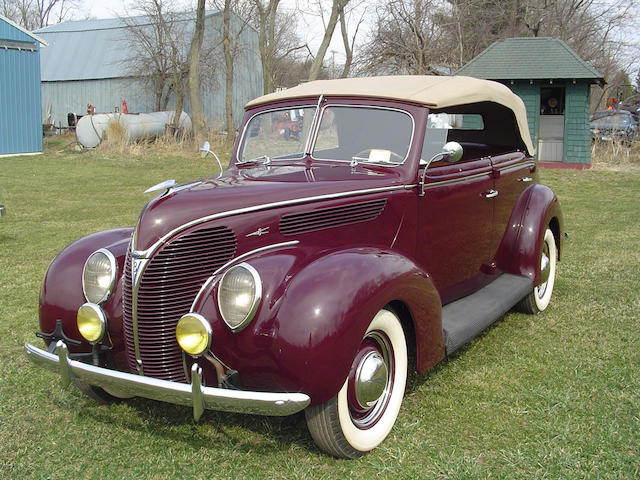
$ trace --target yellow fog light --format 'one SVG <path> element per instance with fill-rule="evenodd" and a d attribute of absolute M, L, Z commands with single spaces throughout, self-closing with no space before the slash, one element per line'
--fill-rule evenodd
<path fill-rule="evenodd" d="M 190 313 L 183 316 L 179 321 L 176 328 L 176 338 L 181 348 L 187 353 L 193 356 L 200 356 L 209 349 L 211 343 L 212 329 L 208 321 L 201 315 L 194 313 Z"/>
<path fill-rule="evenodd" d="M 79 309 L 77 313 L 77 324 L 79 332 L 86 340 L 92 344 L 95 344 L 101 341 L 106 331 L 106 316 L 102 310 L 98 305 L 91 303 L 84 303 Z"/>

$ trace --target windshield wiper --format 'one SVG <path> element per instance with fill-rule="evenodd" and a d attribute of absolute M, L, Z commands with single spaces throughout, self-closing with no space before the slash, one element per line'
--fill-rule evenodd
<path fill-rule="evenodd" d="M 243 165 L 251 163 L 261 163 L 265 165 L 270 165 L 271 163 L 271 158 L 267 155 L 262 155 L 252 159 L 244 161 L 238 162 L 237 161 L 235 165 Z"/>

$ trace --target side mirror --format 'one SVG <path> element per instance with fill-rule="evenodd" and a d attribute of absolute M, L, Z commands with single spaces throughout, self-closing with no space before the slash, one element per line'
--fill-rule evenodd
<path fill-rule="evenodd" d="M 463 147 L 457 142 L 453 141 L 445 144 L 442 151 L 443 159 L 449 162 L 453 163 L 457 162 L 462 158 L 463 154 Z"/>
<path fill-rule="evenodd" d="M 419 196 L 424 196 L 425 194 L 424 184 L 427 170 L 430 164 L 437 159 L 442 159 L 449 162 L 454 163 L 460 160 L 463 155 L 463 147 L 457 142 L 452 141 L 445 144 L 441 152 L 436 154 L 425 164 L 419 185 Z"/>
<path fill-rule="evenodd" d="M 210 143 L 207 141 L 205 141 L 200 149 L 200 153 L 202 158 L 204 158 L 209 154 L 211 154 L 216 160 L 219 166 L 220 171 L 217 178 L 221 177 L 223 172 L 223 168 L 221 163 L 218 157 L 214 152 L 210 150 Z"/>
<path fill-rule="evenodd" d="M 205 141 L 200 149 L 200 153 L 202 158 L 205 158 L 209 152 L 213 153 L 210 150 L 210 143 L 207 141 Z"/>

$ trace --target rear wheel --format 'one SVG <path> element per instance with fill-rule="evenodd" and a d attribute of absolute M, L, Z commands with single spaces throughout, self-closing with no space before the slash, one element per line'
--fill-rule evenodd
<path fill-rule="evenodd" d="M 547 227 L 543 240 L 540 256 L 540 270 L 542 282 L 537 286 L 523 299 L 517 304 L 516 309 L 524 313 L 536 314 L 546 309 L 549 304 L 553 290 L 556 270 L 557 256 L 557 248 L 553 232 Z"/>
<path fill-rule="evenodd" d="M 316 444 L 327 453 L 342 458 L 357 458 L 379 445 L 389 434 L 397 418 L 404 394 L 407 372 L 407 352 L 406 341 L 402 325 L 398 317 L 389 310 L 383 309 L 375 316 L 364 335 L 348 376 L 338 395 L 323 404 L 308 407 L 305 412 L 308 428 Z"/>

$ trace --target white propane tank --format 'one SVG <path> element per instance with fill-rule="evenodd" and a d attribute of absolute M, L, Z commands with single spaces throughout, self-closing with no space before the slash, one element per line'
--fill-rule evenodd
<path fill-rule="evenodd" d="M 174 111 L 157 112 L 128 114 L 118 113 L 103 113 L 83 116 L 76 125 L 76 133 L 77 141 L 86 148 L 95 148 L 104 139 L 108 124 L 113 121 L 120 122 L 130 140 L 138 140 L 148 138 L 154 138 L 163 134 L 166 125 L 172 123 Z M 192 124 L 189 115 L 182 111 L 179 121 L 179 125 L 186 132 L 191 132 Z"/>

